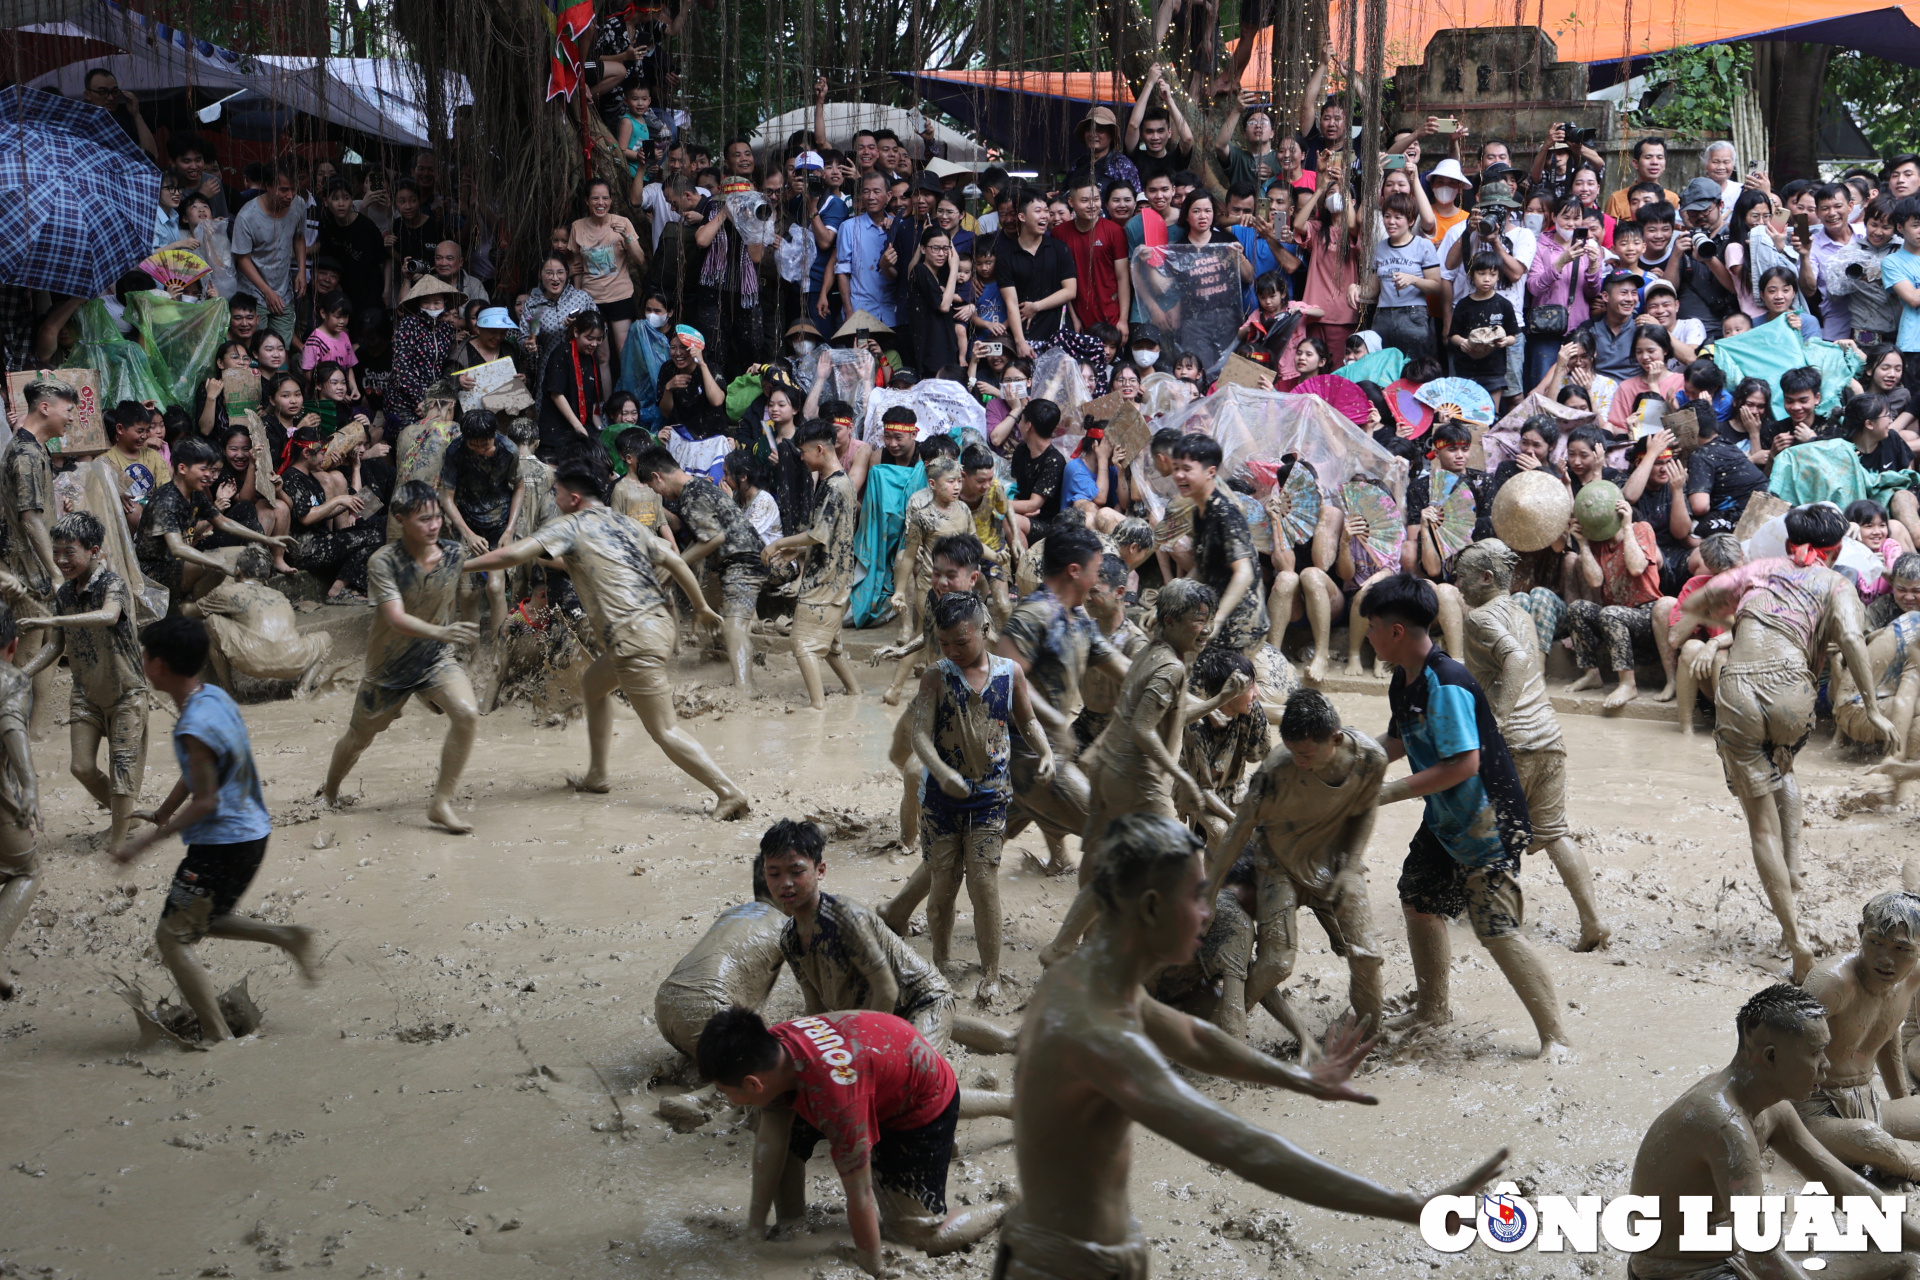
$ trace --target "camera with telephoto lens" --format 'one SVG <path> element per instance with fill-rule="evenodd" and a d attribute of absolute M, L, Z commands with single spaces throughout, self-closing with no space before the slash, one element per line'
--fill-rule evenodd
<path fill-rule="evenodd" d="M 1479 211 L 1482 228 L 1482 234 L 1488 238 L 1496 237 L 1507 225 L 1510 215 L 1509 211 L 1503 208 L 1494 207 Z"/>
<path fill-rule="evenodd" d="M 1846 265 L 1844 269 L 1846 277 L 1855 280 L 1861 280 L 1865 278 L 1865 268 L 1863 263 L 1855 262 Z"/>
<path fill-rule="evenodd" d="M 1597 130 L 1593 128 L 1578 128 L 1571 122 L 1560 122 L 1559 126 L 1564 132 L 1564 145 L 1573 149 L 1578 149 L 1591 146 L 1597 135 Z"/>
<path fill-rule="evenodd" d="M 1720 244 L 1715 240 L 1709 237 L 1696 241 L 1693 250 L 1693 254 L 1696 259 L 1703 261 L 1710 261 L 1720 256 Z"/>
<path fill-rule="evenodd" d="M 772 215 L 771 205 L 763 201 L 750 207 L 747 212 L 755 221 L 766 221 L 771 219 Z"/>

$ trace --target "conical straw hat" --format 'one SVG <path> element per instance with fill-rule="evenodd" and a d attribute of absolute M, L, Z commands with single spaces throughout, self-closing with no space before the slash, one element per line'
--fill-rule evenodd
<path fill-rule="evenodd" d="M 1519 472 L 1502 485 L 1492 504 L 1491 521 L 1496 535 L 1515 551 L 1525 554 L 1544 550 L 1565 533 L 1573 507 L 1572 495 L 1558 476 L 1547 470 Z"/>

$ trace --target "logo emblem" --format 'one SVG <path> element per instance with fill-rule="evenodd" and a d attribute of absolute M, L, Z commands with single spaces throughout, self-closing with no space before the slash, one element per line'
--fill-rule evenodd
<path fill-rule="evenodd" d="M 836 1067 L 830 1070 L 830 1077 L 837 1083 L 850 1086 L 858 1081 L 858 1074 L 855 1070 L 845 1067 Z"/>
<path fill-rule="evenodd" d="M 1516 1197 L 1506 1194 L 1492 1194 L 1482 1198 L 1486 1232 L 1495 1240 L 1503 1244 L 1511 1244 L 1521 1239 L 1527 1231 L 1528 1223 L 1526 1208 Z"/>

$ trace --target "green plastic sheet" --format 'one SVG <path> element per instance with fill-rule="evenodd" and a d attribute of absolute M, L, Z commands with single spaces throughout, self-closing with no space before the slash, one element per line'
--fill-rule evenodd
<path fill-rule="evenodd" d="M 130 296 L 126 314 L 135 327 L 158 380 L 167 394 L 163 404 L 191 408 L 196 384 L 209 375 L 220 345 L 227 335 L 229 319 L 227 301 L 217 298 L 202 302 L 181 301 L 149 292 Z"/>

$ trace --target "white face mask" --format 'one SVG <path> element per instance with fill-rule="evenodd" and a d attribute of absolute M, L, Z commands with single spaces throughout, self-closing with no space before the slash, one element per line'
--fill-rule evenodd
<path fill-rule="evenodd" d="M 421 314 L 427 318 L 437 320 L 443 315 L 445 310 L 444 306 L 432 306 L 423 304 L 421 308 Z"/>
<path fill-rule="evenodd" d="M 1338 213 L 1345 207 L 1341 192 L 1336 191 L 1328 194 L 1324 202 L 1326 208 L 1331 212 Z"/>
<path fill-rule="evenodd" d="M 665 329 L 669 323 L 671 317 L 664 313 L 647 313 L 645 318 L 649 327 L 658 330 Z"/>
<path fill-rule="evenodd" d="M 1132 356 L 1136 364 L 1143 368 L 1152 368 L 1161 354 L 1156 350 L 1135 350 Z"/>
<path fill-rule="evenodd" d="M 804 339 L 797 339 L 794 345 L 796 353 L 801 356 L 810 355 L 816 348 L 816 344 L 810 340 Z"/>

